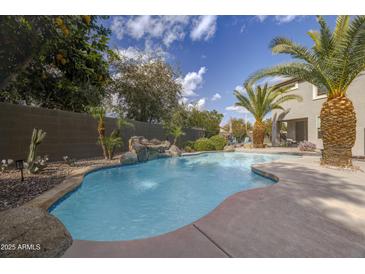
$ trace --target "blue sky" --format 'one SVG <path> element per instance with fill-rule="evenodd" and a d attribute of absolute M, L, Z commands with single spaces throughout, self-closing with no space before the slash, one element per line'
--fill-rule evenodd
<path fill-rule="evenodd" d="M 132 57 L 136 54 L 146 54 L 151 53 L 160 55 L 168 62 L 178 67 L 182 75 L 180 80 L 184 89 L 184 102 L 201 109 L 215 109 L 224 114 L 224 123 L 231 117 L 246 117 L 245 111 L 234 107 L 235 99 L 232 92 L 236 87 L 242 85 L 247 76 L 258 69 L 291 60 L 289 56 L 273 55 L 268 47 L 271 40 L 276 36 L 284 36 L 307 46 L 313 45 L 306 33 L 310 29 L 319 29 L 315 16 L 290 16 L 112 16 L 105 24 L 111 28 L 112 32 L 110 43 L 111 47 L 119 49 L 121 53 Z M 335 23 L 335 17 L 325 17 L 331 28 Z M 248 119 L 252 120 L 252 116 L 248 115 Z"/>

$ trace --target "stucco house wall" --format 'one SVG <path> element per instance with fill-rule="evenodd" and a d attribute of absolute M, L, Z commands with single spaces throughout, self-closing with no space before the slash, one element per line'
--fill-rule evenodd
<path fill-rule="evenodd" d="M 318 148 L 323 148 L 322 140 L 318 138 L 317 127 L 320 127 L 319 117 L 322 104 L 326 101 L 326 96 L 320 96 L 316 98 L 316 87 L 307 82 L 297 82 L 296 86 L 293 88 L 292 92 L 302 96 L 303 100 L 302 102 L 290 101 L 283 104 L 284 109 L 290 109 L 289 113 L 282 120 L 287 122 L 288 130 L 288 138 L 295 140 L 295 120 L 308 118 L 307 127 L 307 140 L 316 144 Z M 365 77 L 365 73 L 362 73 L 356 78 L 350 86 L 348 92 L 348 96 L 352 101 L 354 105 L 357 117 L 356 143 L 353 148 L 353 154 L 359 156 L 365 156 Z"/>

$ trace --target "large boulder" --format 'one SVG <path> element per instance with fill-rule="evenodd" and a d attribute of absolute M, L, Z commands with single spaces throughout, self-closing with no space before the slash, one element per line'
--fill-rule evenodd
<path fill-rule="evenodd" d="M 144 162 L 148 160 L 148 158 L 149 152 L 147 147 L 141 144 L 137 143 L 135 143 L 132 147 L 132 152 L 135 152 L 137 156 L 139 162 Z"/>
<path fill-rule="evenodd" d="M 171 146 L 168 151 L 168 152 L 172 157 L 176 157 L 181 156 L 182 153 L 180 149 L 175 145 L 171 145 Z"/>
<path fill-rule="evenodd" d="M 140 144 L 142 139 L 144 139 L 144 137 L 142 136 L 133 136 L 129 139 L 128 146 L 129 144 L 128 148 L 129 146 L 129 151 L 132 151 L 133 149 L 133 145 L 138 143 L 139 144 Z"/>
<path fill-rule="evenodd" d="M 164 140 L 166 141 L 161 142 L 161 146 L 165 149 L 163 150 L 168 150 L 171 144 L 168 140 Z"/>
<path fill-rule="evenodd" d="M 159 158 L 159 154 L 164 152 L 163 148 L 159 145 L 149 145 L 148 148 L 148 160 L 151 160 Z"/>
<path fill-rule="evenodd" d="M 123 153 L 120 160 L 120 163 L 124 165 L 133 164 L 138 162 L 138 158 L 136 153 L 134 152 L 125 152 L 127 153 Z"/>
<path fill-rule="evenodd" d="M 161 141 L 155 138 L 151 139 L 149 142 L 151 143 L 149 144 L 156 145 L 160 145 L 161 143 Z"/>
<path fill-rule="evenodd" d="M 0 257 L 15 257 L 19 258 L 28 257 L 61 257 L 67 249 L 72 245 L 72 237 L 65 227 L 57 218 L 50 214 L 45 210 L 38 208 L 22 207 L 21 207 L 0 212 L 0 243 L 4 245 L 5 248 L 0 250 Z"/>

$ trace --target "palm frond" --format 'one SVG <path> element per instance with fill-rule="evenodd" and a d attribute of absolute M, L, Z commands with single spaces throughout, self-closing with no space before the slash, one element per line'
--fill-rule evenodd
<path fill-rule="evenodd" d="M 276 86 L 269 87 L 267 83 L 263 87 L 257 86 L 253 91 L 253 87 L 247 84 L 245 86 L 247 91 L 250 91 L 246 96 L 236 91 L 234 93 L 238 101 L 234 105 L 243 107 L 247 110 L 255 117 L 256 121 L 262 121 L 266 115 L 274 109 L 283 109 L 281 104 L 287 101 L 297 99 L 295 100 L 299 100 L 302 98 L 298 95 L 292 94 L 287 94 L 291 91 L 289 87 L 283 87 L 279 88 Z"/>
<path fill-rule="evenodd" d="M 328 90 L 329 98 L 345 95 L 348 87 L 352 82 L 365 68 L 365 16 L 356 16 L 353 20 L 348 16 L 338 16 L 333 33 L 322 16 L 318 16 L 317 19 L 320 27 L 319 31 L 313 30 L 307 32 L 314 44 L 312 48 L 308 49 L 286 38 L 278 37 L 271 42 L 272 53 L 287 54 L 300 61 L 278 65 L 273 67 L 260 70 L 249 76 L 245 83 L 246 84 L 252 85 L 257 81 L 266 77 L 279 76 L 286 76 L 309 82 L 317 86 L 323 86 Z"/>

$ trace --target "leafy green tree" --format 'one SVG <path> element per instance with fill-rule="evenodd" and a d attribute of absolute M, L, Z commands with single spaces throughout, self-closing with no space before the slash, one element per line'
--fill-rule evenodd
<path fill-rule="evenodd" d="M 220 124 L 223 117 L 223 114 L 219 113 L 215 110 L 209 111 L 207 110 L 201 111 L 197 109 L 193 108 L 189 113 L 189 115 L 187 123 L 187 127 L 194 127 L 203 128 L 205 131 L 206 137 L 210 137 L 219 134 L 220 128 Z"/>
<path fill-rule="evenodd" d="M 98 106 L 104 95 L 104 87 L 109 78 L 109 69 L 105 56 L 112 53 L 108 47 L 108 38 L 110 31 L 100 24 L 100 20 L 106 17 L 90 16 L 2 16 L 0 20 L 0 36 L 5 39 L 0 39 L 0 101 L 16 103 L 23 102 L 44 107 L 76 111 L 83 111 L 85 106 Z"/>
<path fill-rule="evenodd" d="M 248 136 L 248 132 L 252 129 L 252 126 L 249 121 L 246 122 L 245 120 L 241 118 L 237 119 L 236 118 L 232 118 L 228 123 L 223 126 L 224 130 L 227 132 L 228 132 L 230 131 L 230 127 L 232 127 L 232 136 L 236 138 L 238 142 L 242 142 L 244 139 L 244 138 Z"/>
<path fill-rule="evenodd" d="M 351 150 L 355 143 L 356 137 L 356 114 L 352 102 L 347 96 L 348 88 L 354 80 L 365 68 L 365 16 L 355 16 L 352 21 L 350 16 L 338 16 L 335 28 L 332 32 L 323 17 L 319 16 L 317 18 L 320 28 L 319 32 L 312 30 L 307 33 L 313 42 L 312 48 L 307 48 L 286 38 L 280 37 L 273 39 L 270 46 L 273 52 L 279 54 L 288 54 L 298 61 L 263 69 L 253 74 L 246 82 L 252 83 L 264 77 L 281 75 L 296 78 L 313 84 L 320 88 L 327 89 L 328 98 L 324 103 L 320 114 L 322 137 L 324 148 L 321 164 L 340 166 L 352 166 L 352 154 Z"/>
<path fill-rule="evenodd" d="M 236 90 L 234 93 L 238 101 L 234 105 L 243 107 L 253 115 L 256 120 L 253 129 L 253 141 L 254 147 L 258 148 L 262 148 L 264 140 L 266 127 L 263 121 L 264 117 L 273 110 L 278 109 L 284 110 L 281 104 L 287 101 L 292 100 L 301 100 L 302 98 L 298 95 L 292 94 L 288 94 L 290 91 L 290 87 L 285 87 L 279 88 L 275 86 L 269 88 L 267 83 L 261 89 L 261 86 L 257 86 L 255 90 L 251 85 L 245 84 L 245 88 L 247 92 L 247 95 L 244 95 L 240 92 Z"/>
<path fill-rule="evenodd" d="M 187 123 L 188 112 L 186 108 L 182 105 L 178 105 L 173 111 L 173 114 L 168 119 L 164 119 L 163 124 L 163 126 L 166 132 L 174 137 L 174 139 L 173 144 L 176 145 L 177 140 L 182 136 L 186 133 L 182 130 L 188 126 Z"/>
<path fill-rule="evenodd" d="M 146 60 L 142 57 L 135 59 L 127 58 L 123 56 L 119 57 L 115 56 L 111 61 L 111 69 L 114 76 L 112 81 L 108 88 L 110 94 L 117 95 L 119 99 L 119 110 L 124 112 L 127 118 L 150 123 L 157 123 L 170 118 L 174 110 L 178 105 L 178 101 L 180 97 L 182 87 L 176 80 L 178 75 L 174 68 L 161 59 L 153 58 Z"/>

